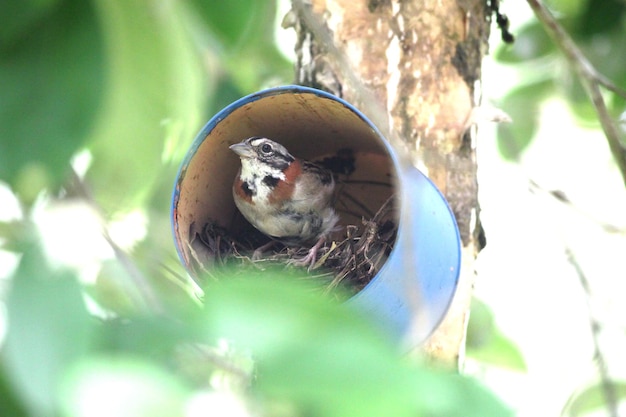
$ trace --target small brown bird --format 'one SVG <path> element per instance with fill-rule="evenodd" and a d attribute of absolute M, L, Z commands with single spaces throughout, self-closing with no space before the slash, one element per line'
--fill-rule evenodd
<path fill-rule="evenodd" d="M 339 218 L 332 206 L 332 199 L 335 186 L 333 175 L 322 167 L 308 161 L 292 156 L 284 146 L 267 138 L 261 137 L 252 137 L 229 147 L 241 158 L 241 167 L 234 181 L 233 188 L 233 196 L 236 205 L 245 218 L 257 229 L 273 239 L 288 245 L 300 245 L 313 244 L 307 255 L 297 263 L 311 266 L 315 263 L 318 251 L 328 235 L 335 230 Z"/>

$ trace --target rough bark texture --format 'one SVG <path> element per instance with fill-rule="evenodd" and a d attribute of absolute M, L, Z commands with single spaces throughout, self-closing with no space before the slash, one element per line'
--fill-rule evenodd
<path fill-rule="evenodd" d="M 458 291 L 449 313 L 444 322 L 422 349 L 435 358 L 454 364 L 462 353 L 474 275 L 474 260 L 483 243 L 482 231 L 479 220 L 474 140 L 475 130 L 467 127 L 471 112 L 479 101 L 481 60 L 486 51 L 490 17 L 486 0 L 313 0 L 309 1 L 293 0 L 293 11 L 286 23 L 295 27 L 298 34 L 296 79 L 298 83 L 327 90 L 353 103 L 371 118 L 395 145 L 399 152 L 429 176 L 445 195 L 457 219 L 463 246 L 463 262 Z"/>

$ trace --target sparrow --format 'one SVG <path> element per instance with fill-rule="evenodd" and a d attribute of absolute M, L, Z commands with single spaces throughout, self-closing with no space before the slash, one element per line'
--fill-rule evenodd
<path fill-rule="evenodd" d="M 235 178 L 232 189 L 235 204 L 244 217 L 257 229 L 274 240 L 290 246 L 313 244 L 307 255 L 296 263 L 312 267 L 316 261 L 317 252 L 331 232 L 335 231 L 339 218 L 332 205 L 335 182 L 331 172 L 309 161 L 295 157 L 282 145 L 265 137 L 254 136 L 228 147 L 240 157 L 241 166 Z"/>

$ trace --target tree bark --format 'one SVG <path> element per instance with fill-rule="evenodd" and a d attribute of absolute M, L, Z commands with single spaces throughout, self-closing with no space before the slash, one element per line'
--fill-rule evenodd
<path fill-rule="evenodd" d="M 456 217 L 462 241 L 462 267 L 458 290 L 449 313 L 440 327 L 421 348 L 429 356 L 454 365 L 462 356 L 474 274 L 474 261 L 484 242 L 478 212 L 475 142 L 476 129 L 469 127 L 472 111 L 480 99 L 481 60 L 486 52 L 490 24 L 490 13 L 486 0 L 292 0 L 293 10 L 286 24 L 295 26 L 298 34 L 296 76 L 297 83 L 329 91 L 356 105 L 383 131 L 399 153 L 429 176 L 446 197 Z"/>

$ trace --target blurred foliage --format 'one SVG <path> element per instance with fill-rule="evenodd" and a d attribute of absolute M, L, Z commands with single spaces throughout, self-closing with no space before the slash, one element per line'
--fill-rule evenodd
<path fill-rule="evenodd" d="M 20 257 L 19 265 L 2 288 L 8 324 L 0 362 L 0 416 L 168 416 L 224 413 L 240 408 L 255 415 L 366 416 L 504 416 L 510 412 L 476 381 L 403 360 L 382 334 L 346 307 L 320 297 L 302 282 L 264 275 L 212 286 L 203 301 L 185 277 L 173 248 L 169 222 L 170 195 L 179 164 L 196 133 L 215 112 L 241 96 L 264 87 L 292 82 L 292 67 L 278 51 L 274 37 L 276 2 L 252 0 L 213 1 L 201 0 L 5 0 L 0 3 L 0 185 L 9 187 L 17 197 L 21 218 L 0 223 L 0 245 Z M 101 219 L 101 227 L 111 234 L 117 221 L 123 229 L 138 228 L 140 236 L 122 249 L 104 242 L 110 254 L 93 256 L 99 260 L 96 270 L 65 269 L 52 259 L 31 221 L 59 201 L 86 200 Z M 562 9 L 563 21 L 602 71 L 619 84 L 626 81 L 625 61 L 605 59 L 609 56 L 623 56 L 624 6 L 615 0 L 594 9 L 591 0 L 552 2 Z M 516 119 L 516 131 L 502 131 L 501 150 L 508 158 L 516 158 L 534 137 L 537 107 L 547 95 L 564 90 L 577 113 L 591 121 L 591 112 L 571 74 L 561 78 L 546 70 L 545 77 L 530 79 L 506 98 L 502 107 Z M 522 355 L 494 324 L 493 315 L 485 305 L 476 304 L 470 325 L 468 353 L 482 362 L 519 371 L 526 369 Z M 495 56 L 512 65 L 540 65 L 550 68 L 561 59 L 539 26 L 530 24 L 512 47 L 502 47 Z M 57 234 L 72 236 L 72 245 L 92 247 L 67 223 L 56 226 Z M 597 398 L 590 394 L 577 397 L 576 410 L 588 410 Z M 614 99 L 611 110 L 619 112 L 625 103 Z"/>
<path fill-rule="evenodd" d="M 475 381 L 451 373 L 409 364 L 399 356 L 384 334 L 345 304 L 339 304 L 311 291 L 305 280 L 285 279 L 268 271 L 253 276 L 214 283 L 206 291 L 205 308 L 188 299 L 188 306 L 163 313 L 140 313 L 121 319 L 100 320 L 89 315 L 80 287 L 69 271 L 51 267 L 37 243 L 26 244 L 7 302 L 9 327 L 3 352 L 1 407 L 15 415 L 50 416 L 183 416 L 194 399 L 210 395 L 226 395 L 225 387 L 239 396 L 239 407 L 271 415 L 280 410 L 279 415 L 343 416 L 502 416 L 510 414 L 502 404 Z M 208 398 L 203 406 L 203 413 L 229 415 L 222 402 Z M 220 341 L 229 340 L 230 348 Z"/>
<path fill-rule="evenodd" d="M 0 14 L 3 18 L 0 34 L 0 156 L 0 177 L 29 203 L 42 187 L 61 185 L 68 174 L 68 159 L 80 149 L 87 148 L 93 157 L 88 177 L 98 203 L 109 212 L 143 206 L 167 168 L 162 162 L 177 162 L 190 140 L 213 111 L 243 94 L 257 90 L 263 83 L 288 83 L 291 72 L 287 60 L 277 51 L 273 37 L 275 6 L 273 2 L 239 1 L 223 3 L 199 1 L 186 3 L 164 0 L 122 2 L 65 0 L 23 2 L 19 0 L 7 0 L 0 5 Z"/>
<path fill-rule="evenodd" d="M 102 34 L 93 28 L 98 27 L 97 16 L 91 3 L 81 1 L 27 2 L 22 6 L 20 0 L 11 0 L 0 5 L 3 29 L 0 33 L 0 159 L 0 178 L 17 187 L 21 194 L 31 201 L 43 186 L 61 183 L 67 171 L 67 162 L 76 150 L 86 142 L 88 133 L 102 100 L 104 77 L 103 67 L 104 63 Z M 11 12 L 16 13 L 19 18 L 13 21 Z"/>
<path fill-rule="evenodd" d="M 534 139 L 537 128 L 538 109 L 546 99 L 558 95 L 563 97 L 582 125 L 599 126 L 595 110 L 576 75 L 568 65 L 560 52 L 537 20 L 533 20 L 516 34 L 516 42 L 512 45 L 501 44 L 494 54 L 496 60 L 516 68 L 521 79 L 518 87 L 503 98 L 499 106 L 512 117 L 514 124 L 498 126 L 498 143 L 501 154 L 505 159 L 516 160 Z M 626 56 L 626 3 L 621 0 L 594 1 L 590 0 L 552 0 L 546 1 L 565 29 L 599 72 L 622 88 L 626 88 L 626 60 L 615 58 Z M 613 93 L 607 93 L 610 114 L 616 119 L 626 110 L 626 100 Z"/>
<path fill-rule="evenodd" d="M 539 122 L 540 106 L 543 99 L 553 90 L 554 86 L 552 82 L 543 80 L 535 82 L 531 84 L 518 88 L 510 92 L 503 100 L 501 104 L 504 109 L 514 122 L 510 124 L 500 124 L 498 127 L 498 146 L 500 153 L 504 158 L 513 160 L 517 158 L 522 151 L 528 146 L 534 137 L 537 130 Z"/>
<path fill-rule="evenodd" d="M 484 364 L 495 366 L 514 371 L 523 372 L 527 371 L 526 364 L 522 354 L 517 346 L 502 333 L 495 323 L 494 314 L 486 304 L 477 299 L 473 299 L 471 309 L 470 320 L 468 326 L 466 346 L 468 356 Z"/>
<path fill-rule="evenodd" d="M 215 112 L 241 96 L 270 85 L 291 83 L 292 71 L 289 61 L 279 53 L 274 37 L 276 2 L 241 0 L 227 2 L 156 0 L 6 0 L 0 6 L 0 184 L 14 191 L 18 213 L 0 225 L 0 244 L 20 258 L 4 288 L 7 327 L 0 364 L 0 414 L 15 416 L 137 416 L 230 415 L 235 408 L 244 415 L 393 416 L 503 416 L 509 411 L 490 393 L 472 379 L 406 362 L 380 332 L 349 308 L 324 298 L 302 280 L 277 276 L 268 271 L 262 275 L 212 285 L 203 301 L 185 276 L 173 248 L 169 222 L 170 196 L 179 163 L 202 124 Z M 112 242 L 128 239 L 123 248 Z M 119 238 L 120 229 L 131 237 Z"/>
<path fill-rule="evenodd" d="M 20 265 L 13 279 L 11 294 L 6 304 L 10 326 L 6 338 L 3 353 L 5 369 L 16 391 L 31 415 L 50 415 L 50 410 L 54 409 L 63 372 L 87 351 L 91 337 L 91 320 L 84 306 L 79 284 L 68 271 L 49 269 L 42 253 L 33 245 L 24 249 Z"/>
<path fill-rule="evenodd" d="M 541 127 L 539 118 L 542 107 L 546 101 L 557 98 L 567 105 L 578 123 L 583 127 L 600 129 L 597 113 L 576 74 L 537 19 L 532 19 L 515 33 L 516 41 L 513 45 L 500 44 L 494 54 L 495 59 L 508 68 L 517 79 L 515 87 L 507 90 L 498 105 L 512 118 L 513 123 L 499 125 L 497 129 L 498 151 L 503 158 L 518 162 L 533 141 L 551 141 L 549 137 L 539 138 L 537 134 Z M 626 89 L 626 51 L 626 2 L 619 0 L 596 1 L 592 0 L 543 0 L 545 4 L 597 71 L 621 89 Z M 476 301 L 472 307 L 467 343 L 468 355 L 486 364 L 490 364 L 516 371 L 526 370 L 523 357 L 513 343 L 495 326 L 496 320 L 487 306 Z M 626 394 L 623 381 L 616 379 L 608 389 L 602 382 L 596 382 L 573 394 L 561 412 L 563 416 L 577 416 L 607 414 L 617 415 L 626 401 Z M 602 87 L 610 115 L 616 122 L 626 114 L 626 99 Z M 542 122 L 559 123 L 548 116 Z M 612 390 L 614 395 L 612 399 L 606 393 Z M 568 149 L 562 149 L 563 155 L 568 155 Z M 508 15 L 513 22 L 517 18 L 513 15 Z"/>
<path fill-rule="evenodd" d="M 562 416 L 575 417 L 589 415 L 595 412 L 600 412 L 606 410 L 606 388 L 600 381 L 573 394 L 566 404 L 561 414 Z M 614 392 L 617 401 L 626 399 L 626 381 L 611 381 L 611 388 Z"/>

